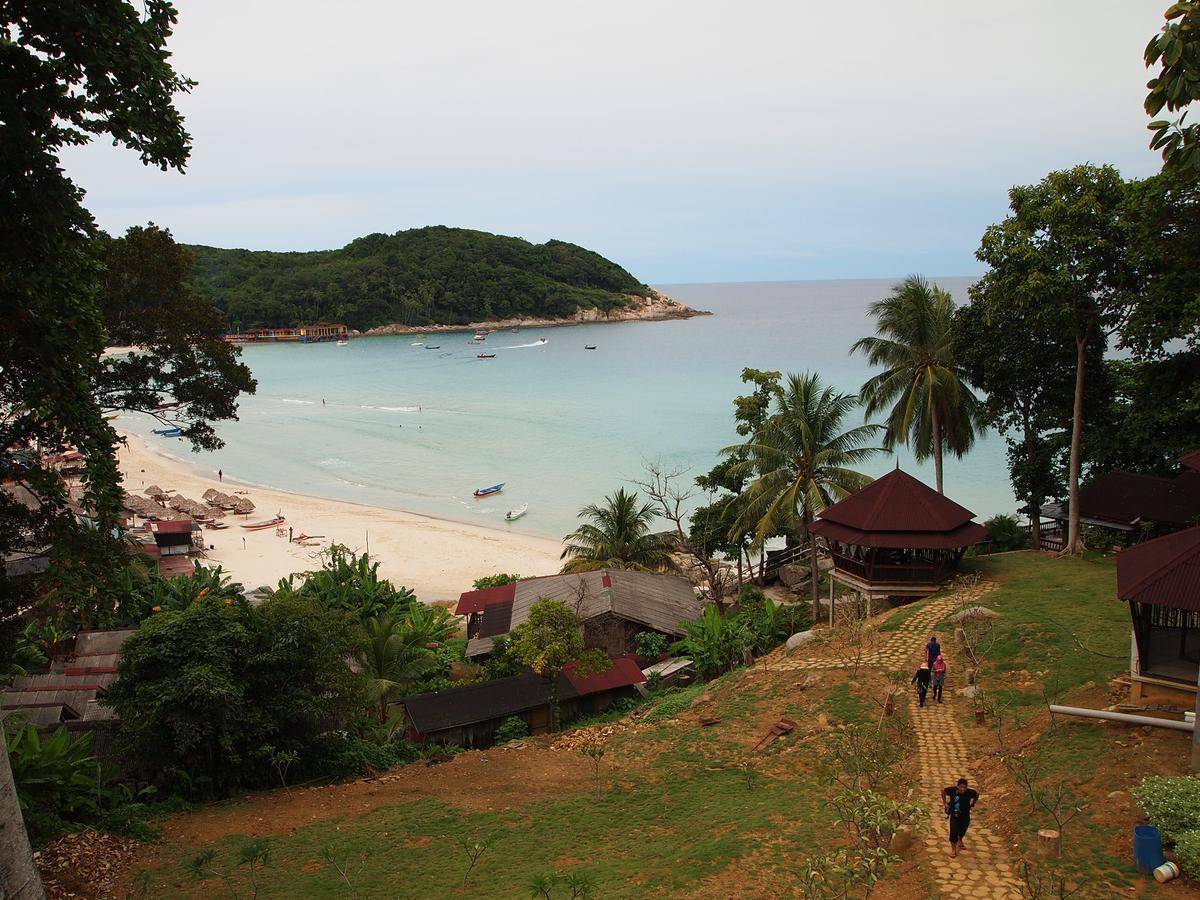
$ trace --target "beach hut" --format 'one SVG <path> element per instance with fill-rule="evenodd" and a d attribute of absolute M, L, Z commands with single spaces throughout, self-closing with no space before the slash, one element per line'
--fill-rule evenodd
<path fill-rule="evenodd" d="M 973 513 L 898 468 L 820 513 L 811 530 L 827 542 L 833 561 L 832 578 L 869 599 L 916 598 L 932 594 L 956 573 L 966 548 L 988 537 L 987 529 L 973 521 Z"/>
<path fill-rule="evenodd" d="M 1193 700 L 1200 675 L 1200 527 L 1192 527 L 1139 544 L 1120 553 L 1117 559 L 1117 596 L 1129 605 L 1132 623 L 1130 675 L 1132 700 L 1139 700 L 1149 694 L 1165 695 L 1174 702 Z"/>

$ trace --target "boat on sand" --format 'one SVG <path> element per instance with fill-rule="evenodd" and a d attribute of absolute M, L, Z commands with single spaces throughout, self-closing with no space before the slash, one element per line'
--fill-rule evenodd
<path fill-rule="evenodd" d="M 239 526 L 246 530 L 261 530 L 278 526 L 283 524 L 286 520 L 282 513 L 270 519 L 252 523 L 243 524 Z"/>
<path fill-rule="evenodd" d="M 491 486 L 474 490 L 474 496 L 479 497 L 489 496 L 490 495 L 501 492 L 506 483 L 502 482 Z"/>

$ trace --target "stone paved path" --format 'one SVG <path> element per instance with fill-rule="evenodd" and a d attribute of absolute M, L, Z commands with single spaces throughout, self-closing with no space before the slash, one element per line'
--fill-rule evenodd
<path fill-rule="evenodd" d="M 979 802 L 985 807 L 972 823 L 962 852 L 955 860 L 949 857 L 948 827 L 939 800 L 941 790 L 963 776 L 978 784 L 954 709 L 954 676 L 962 673 L 949 670 L 943 705 L 932 704 L 932 693 L 924 709 L 920 708 L 914 691 L 907 691 L 917 747 L 914 798 L 930 807 L 930 825 L 920 831 L 931 866 L 931 877 L 943 898 L 1021 898 L 1020 884 L 1003 838 L 978 820 L 986 818 L 986 793 Z M 986 582 L 931 600 L 919 601 L 919 607 L 893 632 L 879 633 L 873 646 L 862 657 L 861 664 L 890 670 L 915 671 L 922 661 L 923 649 L 935 625 L 950 613 L 967 603 L 972 604 L 996 587 L 993 583 Z M 802 656 L 802 649 L 791 656 L 780 650 L 763 659 L 759 664 L 772 671 L 794 671 L 847 666 L 845 659 Z M 953 633 L 938 634 L 943 646 L 953 645 Z"/>

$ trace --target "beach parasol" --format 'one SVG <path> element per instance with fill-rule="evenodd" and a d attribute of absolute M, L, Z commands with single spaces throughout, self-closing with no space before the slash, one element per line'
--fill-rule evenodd
<path fill-rule="evenodd" d="M 156 484 L 153 484 L 146 488 L 143 493 L 151 497 L 156 497 L 164 494 L 163 489 Z"/>
<path fill-rule="evenodd" d="M 236 512 L 240 514 L 249 514 L 255 510 L 255 504 L 248 498 L 243 497 L 236 500 L 234 507 Z"/>
<path fill-rule="evenodd" d="M 202 500 L 208 501 L 213 499 L 221 493 L 218 490 L 213 488 L 208 488 L 210 489 L 206 489 L 202 495 Z"/>

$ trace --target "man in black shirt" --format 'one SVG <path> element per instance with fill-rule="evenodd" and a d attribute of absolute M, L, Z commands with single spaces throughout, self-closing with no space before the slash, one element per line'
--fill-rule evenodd
<path fill-rule="evenodd" d="M 923 708 L 925 705 L 926 698 L 931 682 L 931 673 L 928 664 L 923 664 L 910 681 L 910 683 L 916 684 L 919 702 L 919 706 Z"/>
<path fill-rule="evenodd" d="M 942 799 L 945 813 L 949 820 L 949 835 L 951 846 L 951 857 L 954 858 L 963 847 L 962 839 L 969 826 L 971 811 L 977 803 L 979 796 L 978 792 L 969 788 L 967 779 L 959 778 L 956 785 L 944 788 Z"/>

